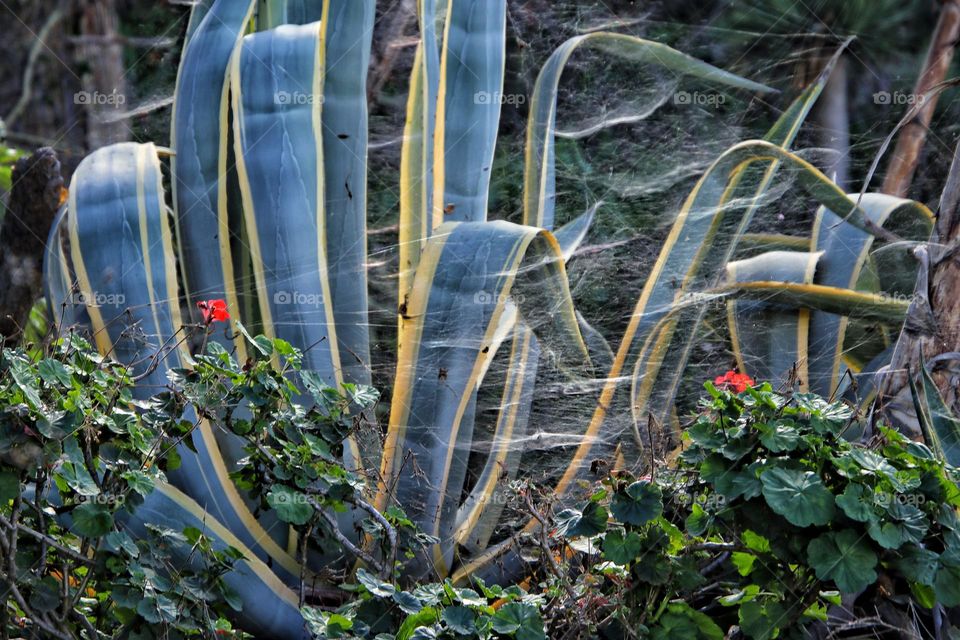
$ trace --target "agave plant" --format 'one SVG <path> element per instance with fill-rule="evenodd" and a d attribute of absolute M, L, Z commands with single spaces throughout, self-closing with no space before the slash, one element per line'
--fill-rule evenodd
<path fill-rule="evenodd" d="M 592 33 L 567 41 L 546 61 L 532 96 L 524 165 L 524 224 L 488 220 L 490 176 L 500 117 L 500 99 L 478 100 L 477 95 L 499 96 L 504 83 L 505 0 L 449 0 L 439 12 L 435 0 L 420 1 L 420 37 L 411 78 L 401 166 L 400 251 L 397 365 L 385 442 L 350 441 L 345 462 L 352 470 L 377 470 L 377 506 L 399 505 L 436 543 L 404 568 L 413 576 L 430 572 L 461 581 L 477 574 L 497 580 L 516 570 L 514 537 L 491 545 L 502 509 L 503 478 L 516 478 L 529 429 L 538 368 L 545 360 L 570 379 L 597 383 L 574 450 L 566 455 L 554 489 L 561 498 L 575 496 L 596 458 L 622 462 L 638 452 L 647 423 L 668 423 L 687 358 L 709 301 L 728 298 L 743 365 L 772 378 L 800 362 L 802 384 L 817 389 L 835 386 L 841 373 L 845 317 L 898 321 L 905 305 L 876 292 L 858 292 L 873 237 L 898 240 L 883 224 L 902 219 L 921 237 L 931 215 L 922 206 L 881 196 L 850 197 L 788 148 L 821 90 L 829 70 L 787 109 L 763 140 L 743 142 L 727 151 L 704 173 L 677 216 L 615 352 L 574 309 L 565 268 L 598 211 L 596 205 L 574 215 L 556 210 L 555 135 L 558 89 L 565 66 L 579 48 L 591 47 L 706 83 L 754 93 L 771 90 L 657 43 L 616 33 Z M 195 5 L 178 76 L 171 150 L 131 142 L 100 149 L 83 161 L 73 177 L 70 200 L 52 231 L 44 268 L 53 317 L 88 326 L 101 350 L 135 366 L 144 396 L 166 384 L 169 368 L 190 367 L 191 355 L 175 337 L 198 300 L 223 298 L 231 316 L 304 350 L 304 366 L 330 386 L 370 383 L 366 255 L 366 78 L 374 13 L 374 0 L 213 0 Z M 229 474 L 243 455 L 240 440 L 201 421 L 179 471 L 137 511 L 133 525 L 195 526 L 245 553 L 228 582 L 244 601 L 241 626 L 266 637 L 301 637 L 303 625 L 294 588 L 301 574 L 287 527 L 233 484 Z M 748 227 L 775 180 L 804 191 L 823 205 L 813 237 L 795 255 L 770 254 L 735 262 L 741 242 L 801 241 L 747 236 Z M 477 397 L 498 351 L 509 361 L 491 445 L 474 447 Z M 238 331 L 214 337 L 243 360 L 247 349 Z M 468 485 L 469 453 L 487 452 L 478 480 Z M 775 332 L 743 331 L 744 323 L 775 321 Z M 173 208 L 168 211 L 163 160 L 168 155 Z M 800 310 L 783 313 L 770 302 Z"/>

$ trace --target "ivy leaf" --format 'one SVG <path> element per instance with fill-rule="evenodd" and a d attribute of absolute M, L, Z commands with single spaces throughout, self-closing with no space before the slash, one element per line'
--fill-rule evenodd
<path fill-rule="evenodd" d="M 94 538 L 102 536 L 113 530 L 114 518 L 110 510 L 104 505 L 89 502 L 85 502 L 74 509 L 72 513 L 73 523 L 73 531 L 81 536 Z"/>
<path fill-rule="evenodd" d="M 758 557 L 751 553 L 737 551 L 731 554 L 731 561 L 737 569 L 739 574 L 742 576 L 747 576 L 752 573 L 754 564 Z"/>
<path fill-rule="evenodd" d="M 56 610 L 61 603 L 61 583 L 51 576 L 46 576 L 35 584 L 33 591 L 29 598 L 29 603 L 36 611 L 43 612 L 48 612 Z"/>
<path fill-rule="evenodd" d="M 761 477 L 763 495 L 772 510 L 785 518 L 792 524 L 802 527 L 828 524 L 835 514 L 834 497 L 815 473 L 779 468 L 765 470 Z"/>
<path fill-rule="evenodd" d="M 154 479 L 142 471 L 136 470 L 132 470 L 122 474 L 123 479 L 127 481 L 128 486 L 142 496 L 147 497 L 155 488 Z"/>
<path fill-rule="evenodd" d="M 570 509 L 563 510 L 557 515 L 558 527 L 558 533 L 572 538 L 582 536 L 592 537 L 605 531 L 608 518 L 606 509 L 594 502 L 589 502 L 581 511 Z"/>
<path fill-rule="evenodd" d="M 639 535 L 634 532 L 630 532 L 625 536 L 623 532 L 617 531 L 611 531 L 604 537 L 603 546 L 603 556 L 612 562 L 621 565 L 627 565 L 638 557 L 643 550 L 643 542 Z"/>
<path fill-rule="evenodd" d="M 915 506 L 895 502 L 888 508 L 888 514 L 892 519 L 886 522 L 872 521 L 867 524 L 867 529 L 870 537 L 883 547 L 889 549 L 896 549 L 908 542 L 920 543 L 929 526 L 923 512 Z"/>
<path fill-rule="evenodd" d="M 659 486 L 648 481 L 637 481 L 628 486 L 625 491 L 618 491 L 611 500 L 610 509 L 613 516 L 621 522 L 637 526 L 643 525 L 655 519 L 661 515 L 663 508 L 661 490 Z"/>
<path fill-rule="evenodd" d="M 667 609 L 658 621 L 658 625 L 652 631 L 652 639 L 657 640 L 674 640 L 690 638 L 700 640 L 723 640 L 724 634 L 720 627 L 708 616 L 693 609 L 685 603 L 674 603 L 669 605 Z"/>
<path fill-rule="evenodd" d="M 314 510 L 307 500 L 305 495 L 295 491 L 285 485 L 275 484 L 267 495 L 267 503 L 274 509 L 281 520 L 290 524 L 299 525 L 305 524 L 314 516 Z"/>
<path fill-rule="evenodd" d="M 786 610 L 779 603 L 771 601 L 762 604 L 756 600 L 743 602 L 739 610 L 738 615 L 741 628 L 746 635 L 754 640 L 771 640 L 779 635 L 779 624 L 787 621 Z"/>
<path fill-rule="evenodd" d="M 136 544 L 129 534 L 124 531 L 112 531 L 106 535 L 105 540 L 106 548 L 110 551 L 116 553 L 122 551 L 126 552 L 129 556 L 135 558 L 139 556 L 140 551 Z"/>
<path fill-rule="evenodd" d="M 46 358 L 41 361 L 38 366 L 38 372 L 42 381 L 51 385 L 59 385 L 65 387 L 70 387 L 72 383 L 71 375 L 62 363 L 52 358 Z"/>
<path fill-rule="evenodd" d="M 394 595 L 396 591 L 394 585 L 384 582 L 374 575 L 362 568 L 359 568 L 356 573 L 357 580 L 372 594 L 379 597 L 390 597 Z"/>
<path fill-rule="evenodd" d="M 742 541 L 747 548 L 760 553 L 769 553 L 771 549 L 770 541 L 765 537 L 749 529 L 744 531 L 741 537 Z"/>
<path fill-rule="evenodd" d="M 5 505 L 9 501 L 20 495 L 21 487 L 19 477 L 16 473 L 9 471 L 0 471 L 0 505 Z"/>
<path fill-rule="evenodd" d="M 712 514 L 703 509 L 696 501 L 692 506 L 690 515 L 685 520 L 685 528 L 690 535 L 696 536 L 700 536 L 704 534 L 709 526 L 713 518 Z"/>
<path fill-rule="evenodd" d="M 866 540 L 854 530 L 846 529 L 839 532 L 826 533 L 812 540 L 807 547 L 808 560 L 821 580 L 832 580 L 843 593 L 856 593 L 874 582 L 877 578 L 876 567 L 878 560 L 876 555 Z"/>
<path fill-rule="evenodd" d="M 9 369 L 12 378 L 16 386 L 23 394 L 30 407 L 36 410 L 42 410 L 42 403 L 40 397 L 36 379 L 31 368 L 28 364 L 8 350 L 4 350 L 4 355 L 9 363 Z"/>

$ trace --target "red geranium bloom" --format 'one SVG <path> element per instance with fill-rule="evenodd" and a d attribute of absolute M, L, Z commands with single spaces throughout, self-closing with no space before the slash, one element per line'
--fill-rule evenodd
<path fill-rule="evenodd" d="M 755 384 L 755 381 L 747 375 L 738 373 L 735 371 L 731 370 L 720 376 L 716 377 L 714 381 L 714 385 L 719 388 L 731 390 L 741 394 L 747 387 Z"/>
<path fill-rule="evenodd" d="M 210 324 L 214 322 L 224 322 L 230 319 L 225 300 L 221 299 L 214 299 L 210 300 L 202 301 L 197 302 L 197 307 L 201 310 L 205 324 Z"/>

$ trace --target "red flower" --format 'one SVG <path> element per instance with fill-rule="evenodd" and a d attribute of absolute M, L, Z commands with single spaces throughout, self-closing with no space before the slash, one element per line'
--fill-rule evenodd
<path fill-rule="evenodd" d="M 744 374 L 737 373 L 736 371 L 730 370 L 721 376 L 715 377 L 714 384 L 717 388 L 732 390 L 738 393 L 743 392 L 747 387 L 755 384 L 755 381 L 750 377 Z"/>
<path fill-rule="evenodd" d="M 230 316 L 227 310 L 226 302 L 222 299 L 214 299 L 210 300 L 202 301 L 197 302 L 197 306 L 202 312 L 205 324 L 210 324 L 214 322 L 224 322 L 229 320 Z"/>

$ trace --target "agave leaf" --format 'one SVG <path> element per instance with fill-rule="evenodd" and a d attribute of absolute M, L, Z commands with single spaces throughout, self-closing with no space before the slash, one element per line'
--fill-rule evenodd
<path fill-rule="evenodd" d="M 124 518 L 123 527 L 135 537 L 149 536 L 148 525 L 157 525 L 180 531 L 191 528 L 202 531 L 215 550 L 223 552 L 230 546 L 244 556 L 235 562 L 233 570 L 224 574 L 221 580 L 240 597 L 242 608 L 236 615 L 236 622 L 244 631 L 264 637 L 306 640 L 311 636 L 306 632 L 304 622 L 299 610 L 299 597 L 291 587 L 280 580 L 274 572 L 276 565 L 266 563 L 234 533 L 232 528 L 220 522 L 205 508 L 177 489 L 167 484 L 158 484 L 131 516 L 122 510 L 117 515 Z M 189 544 L 174 545 L 169 548 L 173 561 L 182 567 L 192 563 L 193 550 Z"/>
<path fill-rule="evenodd" d="M 63 239 L 67 232 L 68 205 L 63 205 L 52 223 L 44 251 L 43 272 L 44 294 L 48 309 L 49 320 L 60 327 L 78 326 L 89 328 L 89 317 L 86 311 L 86 307 L 77 296 L 76 280 L 72 272 L 64 247 Z"/>
<path fill-rule="evenodd" d="M 507 378 L 499 405 L 496 425 L 486 463 L 479 479 L 459 510 L 456 521 L 455 540 L 475 552 L 485 549 L 506 503 L 507 484 L 516 478 L 523 454 L 540 353 L 539 342 L 531 329 L 520 320 L 514 328 L 511 348 L 507 366 Z M 602 203 L 598 203 L 557 231 L 555 236 L 565 263 L 569 260 L 585 238 L 597 211 Z M 612 351 L 604 338 L 577 312 L 577 321 L 591 360 L 597 368 L 607 367 L 612 360 Z M 510 317 L 506 322 L 514 322 Z"/>
<path fill-rule="evenodd" d="M 820 285 L 778 281 L 754 281 L 734 284 L 710 291 L 717 294 L 728 294 L 756 300 L 768 300 L 772 303 L 797 307 L 802 307 L 834 314 L 842 314 L 852 318 L 861 318 L 890 323 L 903 322 L 910 303 L 880 294 Z"/>
<path fill-rule="evenodd" d="M 485 549 L 505 507 L 509 492 L 506 485 L 516 478 L 524 450 L 523 441 L 526 436 L 538 368 L 539 342 L 531 329 L 520 322 L 515 327 L 503 396 L 499 409 L 490 454 L 475 487 L 461 506 L 456 518 L 455 540 L 474 554 Z"/>
<path fill-rule="evenodd" d="M 99 350 L 133 366 L 134 375 L 143 375 L 146 388 L 161 388 L 167 383 L 165 369 L 159 368 L 151 372 L 153 359 L 190 357 L 176 342 L 183 323 L 180 318 L 175 266 L 168 256 L 172 255 L 172 241 L 163 200 L 162 173 L 154 144 L 123 143 L 100 149 L 84 159 L 78 167 L 71 182 L 68 224 L 72 265 L 77 277 L 80 298 L 86 306 Z M 103 238 L 112 238 L 109 246 L 104 245 Z"/>
<path fill-rule="evenodd" d="M 326 38 L 324 98 L 322 109 L 326 243 L 329 284 L 343 377 L 346 382 L 367 385 L 371 384 L 368 307 L 366 220 L 367 194 L 367 158 L 368 126 L 366 88 L 375 13 L 375 0 L 331 0 Z M 379 457 L 378 447 L 364 452 L 365 459 L 377 462 Z"/>
<path fill-rule="evenodd" d="M 190 15 L 186 32 L 184 46 L 192 39 L 199 26 L 212 6 L 215 0 L 198 0 L 191 8 Z"/>
<path fill-rule="evenodd" d="M 287 24 L 296 25 L 303 25 L 321 20 L 323 12 L 323 2 L 316 0 L 259 0 L 257 14 L 257 29 L 263 31 Z"/>
<path fill-rule="evenodd" d="M 734 299 L 727 303 L 728 321 L 733 348 L 740 370 L 760 380 L 770 380 L 776 387 L 788 381 L 795 369 L 802 390 L 806 390 L 807 372 L 807 350 L 809 323 L 809 311 L 769 304 L 768 302 Z M 758 281 L 770 281 L 808 284 L 812 282 L 817 263 L 822 254 L 779 251 L 773 251 L 745 260 L 728 263 L 727 272 L 731 284 Z"/>
<path fill-rule="evenodd" d="M 321 22 L 298 26 L 286 25 L 246 36 L 231 65 L 237 166 L 265 336 L 281 338 L 303 351 L 303 366 L 339 390 L 343 381 L 329 278 L 327 247 L 331 240 L 326 227 L 323 134 L 321 114 L 325 44 Z M 345 454 L 351 469 L 361 464 L 359 448 L 352 438 Z M 364 292 L 354 290 L 354 295 L 363 296 Z"/>
<path fill-rule="evenodd" d="M 745 249 L 761 249 L 765 251 L 781 250 L 800 251 L 808 251 L 810 247 L 810 238 L 807 236 L 797 236 L 782 234 L 754 233 L 745 233 L 741 238 L 739 245 Z"/>
<path fill-rule="evenodd" d="M 191 360 L 181 340 L 181 323 L 172 237 L 163 195 L 161 168 L 153 144 L 125 143 L 99 149 L 83 160 L 72 177 L 68 219 L 72 266 L 77 275 L 80 300 L 85 304 L 99 350 L 132 367 L 135 373 L 143 376 L 136 391 L 140 397 L 149 397 L 168 384 L 168 370 L 189 365 Z M 264 561 L 269 560 L 291 583 L 299 578 L 298 563 L 263 528 L 272 524 L 269 514 L 256 521 L 230 478 L 210 423 L 198 419 L 192 412 L 183 418 L 199 425 L 192 434 L 192 449 L 185 444 L 178 447 L 183 466 L 168 474 L 170 480 L 232 531 Z M 48 280 L 48 290 L 56 297 L 64 290 Z M 50 297 L 54 310 L 68 301 L 62 298 Z M 282 542 L 284 533 L 281 529 L 274 534 Z M 102 238 L 112 238 L 105 246 Z"/>
<path fill-rule="evenodd" d="M 662 336 L 668 343 L 675 329 L 667 326 L 681 313 L 672 305 L 675 295 L 682 297 L 687 294 L 675 291 L 672 277 L 663 277 L 664 267 L 669 261 L 688 265 L 671 271 L 688 275 L 699 249 L 692 242 L 686 242 L 673 254 L 681 236 L 701 239 L 700 254 L 714 237 L 706 232 L 712 228 L 704 211 L 723 213 L 722 204 L 729 202 L 751 161 L 744 159 L 727 170 L 723 185 L 719 175 L 705 175 L 685 205 L 652 272 L 607 374 L 594 413 L 571 463 L 557 484 L 555 492 L 564 496 L 586 472 L 598 448 L 616 458 L 624 429 L 607 423 L 624 372 L 632 370 L 639 352 L 646 352 L 652 341 Z M 556 88 L 563 65 L 580 41 L 576 38 L 566 43 L 564 53 L 555 53 L 541 73 L 531 106 L 525 169 L 525 223 L 552 225 L 554 183 L 553 137 Z M 473 575 L 495 580 L 512 578 L 524 563 L 509 539 L 472 559 L 455 572 L 451 579 L 458 583 Z M 818 79 L 796 99 L 768 133 L 767 140 L 785 148 L 789 146 L 823 88 L 836 61 L 836 55 Z M 770 184 L 779 163 L 777 158 L 767 158 L 757 163 L 763 171 L 753 199 L 757 200 Z M 712 261 L 713 273 L 722 269 L 732 255 L 735 245 L 722 242 L 718 248 L 720 255 Z M 682 346 L 679 355 L 668 368 L 675 373 L 667 383 L 676 384 L 688 353 Z M 751 203 L 742 217 L 735 235 L 739 238 L 745 231 L 757 204 Z M 685 227 L 689 211 L 702 197 L 709 205 L 698 206 L 691 227 Z M 628 409 L 619 402 L 613 415 L 628 413 Z M 701 317 L 694 311 L 691 338 Z M 524 530 L 535 530 L 538 522 L 530 520 Z M 658 366 L 651 374 L 651 383 L 659 374 Z M 716 181 L 704 188 L 703 182 Z"/>
<path fill-rule="evenodd" d="M 440 71 L 434 140 L 434 167 L 432 223 L 434 229 L 446 220 L 478 222 L 486 219 L 491 172 L 500 119 L 504 78 L 506 18 L 506 0 L 448 0 Z"/>
<path fill-rule="evenodd" d="M 440 60 L 436 32 L 437 24 L 435 0 L 417 0 L 421 40 L 417 47 L 411 76 L 401 157 L 399 243 L 399 293 L 401 301 L 409 291 L 423 248 L 433 229 L 431 209 L 434 189 L 434 137 L 440 76 Z"/>
<path fill-rule="evenodd" d="M 814 280 L 816 284 L 839 288 L 853 289 L 857 287 L 874 240 L 874 235 L 852 225 L 843 223 L 841 216 L 822 206 L 815 219 L 811 250 L 824 252 Z M 816 310 L 810 316 L 810 352 L 808 356 L 811 391 L 828 396 L 835 392 L 843 373 L 841 359 L 848 322 L 847 316 Z M 859 201 L 859 206 L 870 221 L 878 227 L 884 227 L 889 220 L 911 230 L 912 234 L 928 237 L 932 229 L 933 215 L 926 207 L 918 203 L 882 194 L 865 194 Z"/>
<path fill-rule="evenodd" d="M 430 561 L 436 571 L 445 576 L 452 562 L 456 519 L 473 429 L 472 420 L 463 419 L 472 411 L 476 391 L 500 343 L 513 331 L 510 317 L 519 315 L 538 337 L 541 345 L 554 351 L 560 359 L 560 366 L 572 375 L 582 374 L 584 366 L 589 366 L 589 354 L 577 327 L 559 246 L 549 232 L 502 222 L 482 223 L 449 223 L 441 227 L 428 243 L 402 318 L 398 365 L 382 468 L 378 505 L 384 507 L 389 499 L 396 499 L 423 531 L 440 539 Z"/>
<path fill-rule="evenodd" d="M 524 224 L 551 229 L 553 227 L 556 187 L 554 142 L 556 133 L 557 98 L 561 76 L 570 58 L 577 49 L 584 46 L 600 47 L 611 54 L 662 67 L 679 75 L 686 75 L 725 85 L 753 91 L 768 92 L 772 89 L 710 65 L 662 44 L 626 35 L 606 32 L 596 32 L 571 38 L 554 51 L 539 74 L 531 101 L 527 132 L 524 186 Z"/>
<path fill-rule="evenodd" d="M 233 240 L 228 205 L 228 166 L 228 64 L 253 13 L 254 0 L 216 0 L 200 21 L 185 47 L 178 76 L 174 107 L 172 140 L 176 154 L 171 162 L 181 267 L 190 307 L 198 300 L 224 298 L 232 315 L 239 318 L 240 312 L 230 247 Z M 246 358 L 246 347 L 239 335 L 233 344 L 242 360 Z"/>

